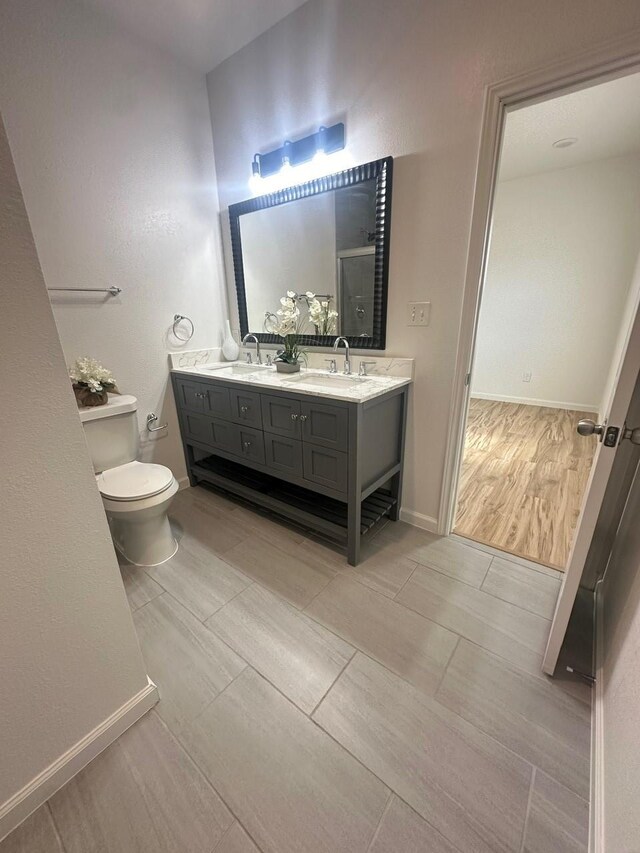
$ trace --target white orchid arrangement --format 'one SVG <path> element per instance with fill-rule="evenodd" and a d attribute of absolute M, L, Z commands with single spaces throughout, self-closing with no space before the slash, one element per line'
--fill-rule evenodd
<path fill-rule="evenodd" d="M 83 387 L 94 393 L 99 393 L 103 391 L 117 391 L 116 385 L 116 381 L 111 372 L 97 361 L 89 357 L 83 357 L 77 359 L 75 363 L 69 370 L 69 376 L 74 386 Z"/>
<path fill-rule="evenodd" d="M 309 308 L 309 318 L 315 329 L 316 335 L 327 335 L 336 333 L 338 313 L 335 309 L 331 308 L 330 301 L 332 297 L 321 301 L 311 292 L 307 292 L 306 296 Z"/>
<path fill-rule="evenodd" d="M 286 295 L 280 299 L 280 307 L 275 313 L 267 312 L 265 316 L 265 329 L 270 333 L 279 335 L 283 339 L 284 347 L 276 356 L 276 360 L 292 364 L 297 363 L 304 354 L 299 344 L 299 337 L 304 333 L 305 319 L 301 314 L 299 306 L 298 295 L 293 291 L 287 291 Z"/>

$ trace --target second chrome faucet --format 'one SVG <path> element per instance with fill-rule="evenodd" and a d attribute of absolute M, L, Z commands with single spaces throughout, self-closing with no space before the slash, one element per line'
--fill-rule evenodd
<path fill-rule="evenodd" d="M 350 349 L 348 340 L 345 337 L 341 336 L 335 339 L 333 346 L 333 350 L 337 353 L 340 343 L 342 342 L 345 348 L 344 375 L 351 375 Z"/>

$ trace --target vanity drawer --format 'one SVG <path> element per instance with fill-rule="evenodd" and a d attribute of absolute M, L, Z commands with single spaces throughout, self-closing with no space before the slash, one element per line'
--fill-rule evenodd
<path fill-rule="evenodd" d="M 230 399 L 231 414 L 230 416 L 232 420 L 238 423 L 258 428 L 262 428 L 262 419 L 260 394 L 250 391 L 231 389 L 229 393 Z"/>
<path fill-rule="evenodd" d="M 176 383 L 177 395 L 177 404 L 179 408 L 186 409 L 196 412 L 205 412 L 223 418 L 229 418 L 231 413 L 229 390 L 216 384 L 179 379 Z"/>
<path fill-rule="evenodd" d="M 346 451 L 348 446 L 348 409 L 324 403 L 308 402 L 301 402 L 301 409 L 300 418 L 302 429 L 302 436 L 304 441 L 340 451 Z"/>
<path fill-rule="evenodd" d="M 267 466 L 277 472 L 290 474 L 299 477 L 303 475 L 302 443 L 298 440 L 283 436 L 264 433 L 265 455 L 265 462 Z"/>
<path fill-rule="evenodd" d="M 238 427 L 231 422 L 214 419 L 206 415 L 183 411 L 181 416 L 185 437 L 214 448 L 218 448 L 231 453 L 239 453 Z"/>
<path fill-rule="evenodd" d="M 206 387 L 202 383 L 178 379 L 176 382 L 176 403 L 179 408 L 203 412 L 205 407 L 205 401 L 206 397 L 205 393 Z"/>
<path fill-rule="evenodd" d="M 265 464 L 265 450 L 262 431 L 254 428 L 237 425 L 231 425 L 235 431 L 236 439 L 236 444 L 234 452 L 249 464 L 251 462 Z"/>
<path fill-rule="evenodd" d="M 345 493 L 347 489 L 348 475 L 348 454 L 308 443 L 303 443 L 303 473 L 304 479 L 330 488 L 339 492 Z"/>
<path fill-rule="evenodd" d="M 301 406 L 298 400 L 262 394 L 261 398 L 262 404 L 262 418 L 264 430 L 271 433 L 300 439 L 300 416 Z"/>

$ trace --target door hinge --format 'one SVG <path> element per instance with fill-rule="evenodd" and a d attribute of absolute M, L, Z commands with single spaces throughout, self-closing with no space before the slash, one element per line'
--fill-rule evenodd
<path fill-rule="evenodd" d="M 465 375 L 464 385 L 468 387 L 470 384 L 471 377 L 471 373 L 470 372 Z"/>

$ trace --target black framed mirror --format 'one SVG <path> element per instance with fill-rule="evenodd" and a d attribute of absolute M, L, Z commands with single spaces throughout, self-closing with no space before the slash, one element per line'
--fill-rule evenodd
<path fill-rule="evenodd" d="M 241 337 L 250 332 L 266 343 L 282 343 L 281 337 L 273 332 L 281 298 L 292 292 L 300 308 L 303 330 L 301 343 L 306 346 L 331 346 L 338 335 L 345 336 L 354 349 L 385 349 L 386 329 L 393 158 L 387 157 L 279 191 L 229 206 L 230 228 Z"/>

